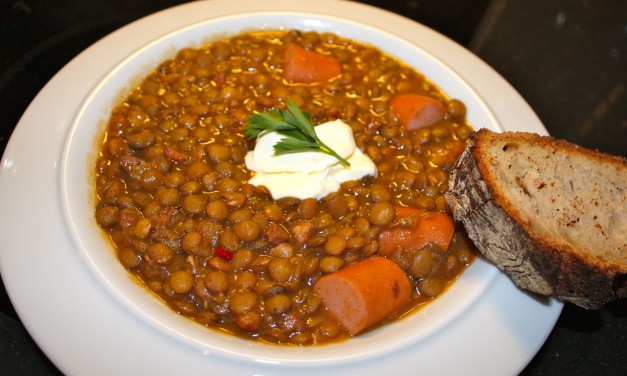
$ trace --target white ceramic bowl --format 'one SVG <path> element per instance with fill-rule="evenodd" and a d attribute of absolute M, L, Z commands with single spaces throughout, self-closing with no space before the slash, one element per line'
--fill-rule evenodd
<path fill-rule="evenodd" d="M 484 293 L 496 274 L 496 269 L 478 258 L 444 294 L 424 308 L 398 321 L 344 342 L 321 346 L 299 347 L 262 344 L 223 334 L 204 327 L 176 314 L 135 281 L 118 261 L 108 240 L 96 223 L 94 216 L 95 199 L 93 189 L 94 165 L 106 122 L 113 107 L 137 83 L 160 62 L 173 56 L 181 47 L 198 46 L 206 42 L 253 30 L 297 29 L 330 32 L 375 46 L 411 65 L 424 74 L 451 97 L 460 99 L 467 105 L 469 123 L 494 130 L 502 130 L 488 107 L 466 82 L 445 64 L 419 46 L 391 34 L 364 24 L 319 14 L 291 12 L 257 12 L 217 18 L 189 26 L 161 37 L 129 56 L 106 75 L 80 108 L 66 140 L 61 171 L 61 189 L 66 220 L 78 249 L 88 266 L 104 285 L 121 303 L 155 327 L 179 340 L 203 351 L 243 360 L 282 364 L 293 366 L 329 365 L 370 359 L 423 340 L 457 318 Z"/>

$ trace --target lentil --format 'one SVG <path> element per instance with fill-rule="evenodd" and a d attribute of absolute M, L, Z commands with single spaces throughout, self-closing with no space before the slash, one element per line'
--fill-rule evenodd
<path fill-rule="evenodd" d="M 466 121 L 466 107 L 459 100 L 449 99 L 419 73 L 374 48 L 328 33 L 289 31 L 266 31 L 242 34 L 197 48 L 186 48 L 152 72 L 112 112 L 96 166 L 95 188 L 99 201 L 95 209 L 96 222 L 110 235 L 121 264 L 144 282 L 147 288 L 177 311 L 199 323 L 254 340 L 302 345 L 344 340 L 348 336 L 311 288 L 321 276 L 376 254 L 379 248 L 378 237 L 382 228 L 403 225 L 394 212 L 400 206 L 450 212 L 443 195 L 448 183 L 448 172 L 473 131 Z M 356 145 L 376 163 L 379 175 L 343 184 L 339 191 L 320 200 L 272 199 L 266 189 L 246 184 L 251 175 L 244 165 L 246 153 L 255 145 L 242 134 L 247 117 L 254 112 L 281 108 L 291 98 L 319 124 L 339 117 L 353 128 Z M 397 251 L 391 257 L 409 275 L 414 293 L 408 312 L 438 296 L 472 260 L 473 254 L 463 233 L 456 233 L 447 251 L 430 245 L 419 250 Z M 289 42 L 337 59 L 342 67 L 340 75 L 328 81 L 311 84 L 291 84 L 282 78 L 281 55 Z M 447 112 L 444 119 L 429 127 L 409 132 L 401 126 L 389 103 L 395 94 L 414 92 L 444 101 Z"/>

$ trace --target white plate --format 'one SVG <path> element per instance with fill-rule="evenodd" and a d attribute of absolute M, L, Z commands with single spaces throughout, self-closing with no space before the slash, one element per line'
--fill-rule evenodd
<path fill-rule="evenodd" d="M 250 341 L 199 327 L 196 323 L 181 316 L 145 291 L 120 263 L 96 222 L 94 215 L 95 200 L 93 182 L 93 170 L 97 154 L 95 144 L 100 142 L 108 118 L 121 93 L 128 92 L 129 82 L 138 80 L 161 61 L 172 57 L 183 47 L 201 44 L 213 37 L 222 38 L 248 30 L 262 28 L 268 30 L 284 29 L 313 30 L 319 32 L 331 31 L 349 39 L 369 42 L 414 67 L 433 80 L 450 96 L 462 100 L 466 106 L 469 122 L 500 132 L 501 127 L 487 106 L 469 86 L 447 66 L 430 54 L 408 41 L 365 24 L 308 12 L 280 11 L 267 12 L 244 12 L 235 16 L 213 18 L 181 29 L 157 39 L 139 50 L 109 72 L 86 99 L 69 130 L 61 167 L 61 193 L 69 230 L 88 265 L 115 297 L 157 328 L 201 349 L 242 360 L 263 360 L 292 366 L 335 365 L 383 356 L 400 348 L 423 340 L 461 315 L 471 305 L 484 294 L 499 271 L 484 260 L 475 261 L 445 294 L 415 314 L 346 342 L 313 347 L 277 346 Z"/>
<path fill-rule="evenodd" d="M 418 45 L 443 61 L 464 78 L 489 106 L 494 115 L 506 130 L 523 130 L 546 134 L 546 130 L 524 100 L 495 72 L 469 52 L 435 32 L 400 16 L 356 3 L 327 0 L 308 2 L 257 0 L 216 0 L 207 2 L 194 2 L 155 14 L 118 30 L 86 50 L 60 71 L 37 96 L 20 121 L 5 152 L 0 171 L 0 269 L 8 292 L 19 315 L 36 342 L 60 369 L 69 374 L 129 374 L 133 373 L 249 375 L 256 374 L 294 374 L 295 368 L 264 362 L 237 362 L 175 340 L 141 320 L 104 289 L 74 246 L 63 220 L 59 189 L 60 164 L 64 141 L 73 119 L 90 92 L 109 71 L 139 48 L 170 32 L 207 19 L 243 12 L 278 10 L 302 11 L 346 18 L 382 29 Z M 546 339 L 559 315 L 562 304 L 550 299 L 540 301 L 516 289 L 507 278 L 499 274 L 485 295 L 458 319 L 428 338 L 416 344 L 368 361 L 331 367 L 323 365 L 310 369 L 298 369 L 299 374 L 346 374 L 379 375 L 388 370 L 403 374 L 418 372 L 429 374 L 483 374 L 487 368 L 493 374 L 515 374 L 525 366 Z"/>

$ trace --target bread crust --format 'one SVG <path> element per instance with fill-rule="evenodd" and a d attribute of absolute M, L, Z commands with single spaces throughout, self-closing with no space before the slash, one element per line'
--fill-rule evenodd
<path fill-rule="evenodd" d="M 448 191 L 445 196 L 456 221 L 461 222 L 478 249 L 521 288 L 543 295 L 550 295 L 588 309 L 596 309 L 615 299 L 627 297 L 627 247 L 621 237 L 603 238 L 605 245 L 610 244 L 618 248 L 609 255 L 601 257 L 596 250 L 581 246 L 575 241 L 567 241 L 550 230 L 554 227 L 561 230 L 577 224 L 579 217 L 566 224 L 562 215 L 547 219 L 542 207 L 536 209 L 536 215 L 530 210 L 521 210 L 525 203 L 512 194 L 514 188 L 524 190 L 522 197 L 529 199 L 529 206 L 540 196 L 550 194 L 551 190 L 541 190 L 542 183 L 526 192 L 527 181 L 508 185 L 496 171 L 499 167 L 512 174 L 513 182 L 519 174 L 535 173 L 542 177 L 542 169 L 561 162 L 562 158 L 584 158 L 601 168 L 607 168 L 620 172 L 617 185 L 613 190 L 623 202 L 617 202 L 619 214 L 625 214 L 625 200 L 627 160 L 588 149 L 551 137 L 519 132 L 496 133 L 483 128 L 472 135 L 471 141 L 460 157 L 451 174 Z M 591 211 L 601 210 L 607 206 L 584 203 L 562 193 L 559 199 L 570 205 L 582 206 L 573 209 L 596 217 Z M 546 159 L 538 158 L 541 162 L 524 153 L 531 146 L 536 150 L 546 150 Z M 507 160 L 513 156 L 518 159 L 525 158 L 532 162 L 524 161 L 525 171 L 516 171 L 516 160 Z M 600 232 L 594 229 L 596 237 L 609 236 L 612 229 L 605 228 Z M 568 175 L 570 170 L 566 168 L 556 168 L 555 175 Z M 509 146 L 520 148 L 518 155 L 509 150 L 506 157 L 502 155 Z M 618 231 L 625 227 L 625 216 L 620 215 Z M 547 231 L 537 225 L 546 222 Z M 509 166 L 497 166 L 509 162 Z"/>

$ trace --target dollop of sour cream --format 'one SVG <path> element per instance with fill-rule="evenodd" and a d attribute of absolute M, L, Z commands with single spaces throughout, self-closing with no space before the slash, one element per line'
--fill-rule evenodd
<path fill-rule="evenodd" d="M 319 152 L 302 152 L 279 155 L 275 155 L 274 145 L 286 136 L 280 134 L 276 132 L 265 132 L 257 138 L 255 149 L 246 154 L 245 161 L 246 167 L 254 173 L 248 183 L 258 186 L 266 186 L 274 199 L 293 197 L 301 199 L 312 198 L 319 199 L 331 193 L 338 191 L 343 182 L 360 179 L 368 175 L 376 176 L 377 172 L 375 164 L 356 146 L 352 130 L 348 125 L 340 120 L 335 120 L 316 126 L 315 130 L 319 139 L 351 164 L 344 167 L 336 157 Z"/>

